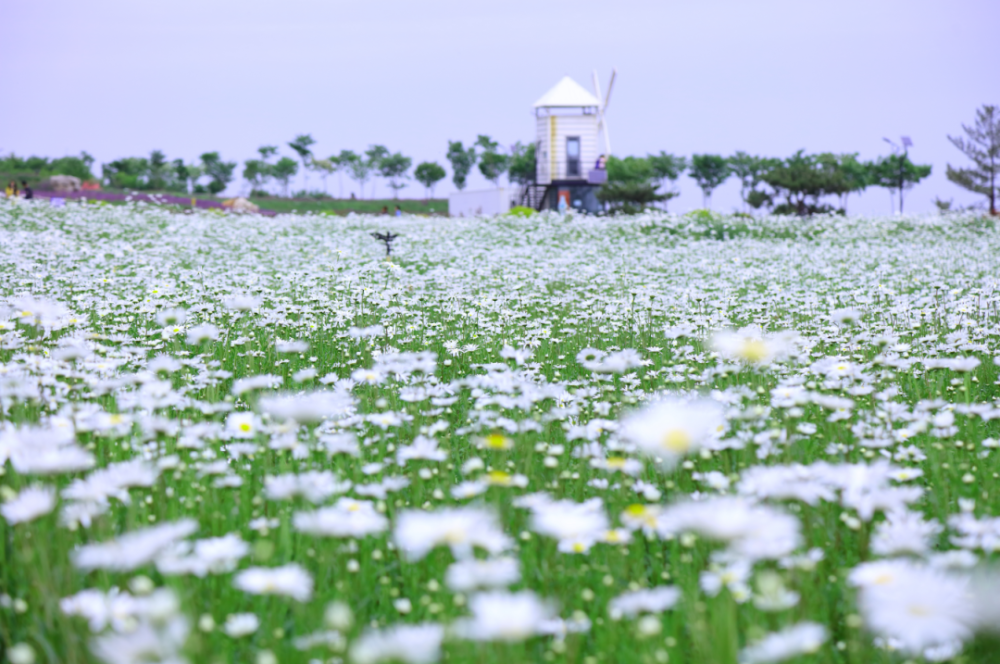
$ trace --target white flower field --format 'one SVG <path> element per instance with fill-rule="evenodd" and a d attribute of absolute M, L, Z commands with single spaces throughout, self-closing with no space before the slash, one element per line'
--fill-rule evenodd
<path fill-rule="evenodd" d="M 653 214 L 613 218 L 559 217 L 449 219 L 178 213 L 148 205 L 66 205 L 0 201 L 0 650 L 14 664 L 59 663 L 511 662 L 742 664 L 785 661 L 803 664 L 872 664 L 932 661 L 995 663 L 1000 639 L 1000 466 L 1000 238 L 994 221 L 975 216 L 805 219 Z M 372 232 L 398 233 L 390 261 Z"/>

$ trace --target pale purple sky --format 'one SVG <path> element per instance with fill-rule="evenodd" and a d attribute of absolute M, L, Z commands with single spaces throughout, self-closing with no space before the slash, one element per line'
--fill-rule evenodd
<path fill-rule="evenodd" d="M 250 159 L 261 144 L 283 145 L 300 132 L 314 135 L 318 157 L 375 143 L 409 155 L 417 161 L 436 160 L 450 171 L 438 194 L 452 190 L 447 140 L 473 141 L 482 132 L 505 144 L 535 139 L 531 104 L 566 74 L 589 89 L 592 69 L 605 82 L 613 66 L 619 70 L 608 114 L 613 151 L 618 157 L 661 151 L 786 156 L 797 150 L 860 153 L 866 160 L 890 152 L 882 137 L 911 136 L 911 158 L 933 165 L 933 175 L 908 194 L 906 211 L 932 211 L 935 195 L 962 204 L 979 201 L 944 178 L 945 163 L 965 163 L 945 137 L 958 134 L 982 103 L 1000 104 L 1000 0 L 514 0 L 505 2 L 284 0 L 29 0 L 5 3 L 0 24 L 0 152 L 60 156 L 87 150 L 100 162 L 162 149 L 169 157 L 194 160 L 200 153 L 217 149 L 227 161 Z M 850 212 L 888 213 L 890 196 L 883 189 L 852 198 Z M 686 175 L 680 179 L 681 197 L 670 203 L 677 212 L 702 206 L 700 193 Z M 731 210 L 739 204 L 738 187 L 734 179 L 715 192 L 713 209 Z M 423 196 L 422 186 L 413 183 L 402 196 Z M 486 188 L 477 173 L 469 187 Z M 389 195 L 385 184 L 376 185 L 379 196 Z M 345 193 L 357 188 L 345 178 Z"/>

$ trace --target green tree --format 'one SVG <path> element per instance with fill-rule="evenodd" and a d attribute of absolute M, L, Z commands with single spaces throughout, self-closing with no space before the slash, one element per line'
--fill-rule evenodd
<path fill-rule="evenodd" d="M 726 159 L 718 155 L 696 155 L 692 156 L 688 176 L 695 180 L 703 194 L 703 204 L 707 209 L 710 205 L 712 192 L 730 176 L 730 170 Z"/>
<path fill-rule="evenodd" d="M 499 152 L 499 144 L 485 135 L 479 135 L 475 145 L 483 149 L 478 159 L 478 163 L 479 169 L 484 178 L 491 182 L 498 187 L 499 185 L 499 180 L 509 167 L 510 161 L 510 157 Z"/>
<path fill-rule="evenodd" d="M 423 162 L 416 167 L 414 173 L 415 179 L 425 187 L 428 199 L 433 197 L 434 189 L 438 182 L 446 177 L 446 173 L 444 168 L 435 162 Z"/>
<path fill-rule="evenodd" d="M 149 159 L 148 185 L 150 189 L 159 190 L 163 190 L 168 187 L 171 176 L 171 171 L 170 164 L 162 150 L 152 150 Z"/>
<path fill-rule="evenodd" d="M 115 188 L 143 190 L 148 188 L 149 176 L 149 160 L 141 157 L 129 157 L 116 160 L 102 166 L 102 175 L 107 184 Z"/>
<path fill-rule="evenodd" d="M 287 157 L 283 157 L 274 164 L 270 166 L 271 176 L 282 184 L 284 195 L 287 199 L 289 188 L 289 183 L 291 179 L 298 171 L 299 165 L 294 159 Z"/>
<path fill-rule="evenodd" d="M 339 165 L 335 156 L 327 159 L 311 159 L 311 168 L 319 173 L 322 180 L 324 193 L 328 195 L 327 178 L 338 170 Z"/>
<path fill-rule="evenodd" d="M 597 198 L 613 212 L 629 214 L 637 213 L 656 203 L 667 200 L 667 195 L 658 192 L 658 186 L 654 183 L 655 171 L 649 159 L 638 157 L 628 157 L 621 159 L 612 156 L 607 159 L 607 181 L 597 192 Z"/>
<path fill-rule="evenodd" d="M 930 175 L 932 169 L 932 165 L 916 165 L 908 157 L 908 152 L 903 152 L 879 158 L 869 169 L 870 179 L 872 184 L 897 192 L 899 196 L 899 213 L 902 214 L 904 209 L 904 190 L 912 188 L 916 183 Z"/>
<path fill-rule="evenodd" d="M 657 155 L 648 155 L 646 158 L 651 167 L 653 180 L 663 187 L 664 181 L 669 181 L 672 185 L 688 167 L 687 157 L 674 155 L 662 151 Z M 665 210 L 667 201 L 680 195 L 680 193 L 672 188 L 671 190 L 663 192 Z"/>
<path fill-rule="evenodd" d="M 793 155 L 777 164 L 762 175 L 761 180 L 771 186 L 775 192 L 774 197 L 785 196 L 785 202 L 775 207 L 774 212 L 778 214 L 795 214 L 802 216 L 835 211 L 833 207 L 820 202 L 823 197 L 829 195 L 840 196 L 850 191 L 850 185 L 839 165 L 841 160 L 835 155 L 828 153 L 817 155 L 808 155 L 802 149 Z M 752 196 L 748 195 L 748 203 L 758 208 L 761 201 L 773 200 L 762 195 Z"/>
<path fill-rule="evenodd" d="M 369 172 L 381 173 L 381 162 L 391 154 L 385 146 L 379 145 L 370 145 L 365 152 L 365 157 L 369 167 Z M 375 199 L 375 182 L 373 181 L 371 196 Z"/>
<path fill-rule="evenodd" d="M 952 182 L 970 191 L 986 196 L 989 201 L 990 213 L 996 215 L 997 182 L 998 168 L 1000 168 L 1000 107 L 989 105 L 985 105 L 977 111 L 976 123 L 972 127 L 961 125 L 968 138 L 948 136 L 949 141 L 975 164 L 975 168 L 955 169 L 947 165 L 946 176 Z"/>
<path fill-rule="evenodd" d="M 308 190 L 308 178 L 309 162 L 312 158 L 313 154 L 310 148 L 316 141 L 312 138 L 310 134 L 297 135 L 292 141 L 286 144 L 295 151 L 301 161 L 304 177 L 304 189 Z"/>
<path fill-rule="evenodd" d="M 359 197 L 363 197 L 363 186 L 370 176 L 372 169 L 372 165 L 366 159 L 350 150 L 344 150 L 340 153 L 339 160 L 351 178 L 357 182 L 359 186 Z"/>
<path fill-rule="evenodd" d="M 869 163 L 858 160 L 858 152 L 839 155 L 839 167 L 846 184 L 847 189 L 842 196 L 842 208 L 845 214 L 847 213 L 847 203 L 849 195 L 856 192 L 863 192 L 871 183 L 871 167 Z"/>
<path fill-rule="evenodd" d="M 803 216 L 822 211 L 819 207 L 819 198 L 825 193 L 815 157 L 807 154 L 801 149 L 764 174 L 762 180 L 774 189 L 776 197 L 785 196 L 785 203 L 774 208 L 777 214 L 796 214 Z"/>
<path fill-rule="evenodd" d="M 237 166 L 237 162 L 223 162 L 218 152 L 209 152 L 201 155 L 200 157 L 204 174 L 211 179 L 208 188 L 209 192 L 213 194 L 217 194 L 224 190 L 229 183 L 233 178 L 233 174 Z"/>
<path fill-rule="evenodd" d="M 52 174 L 69 175 L 77 177 L 84 181 L 93 180 L 93 175 L 90 169 L 90 164 L 80 157 L 67 156 L 57 159 L 51 161 L 48 168 Z"/>
<path fill-rule="evenodd" d="M 242 174 L 243 178 L 249 182 L 251 186 L 251 192 L 263 189 L 264 185 L 271 175 L 271 170 L 272 166 L 262 159 L 251 159 L 246 161 Z"/>
<path fill-rule="evenodd" d="M 275 155 L 276 155 L 278 148 L 275 146 L 262 146 L 258 148 L 258 152 L 261 156 L 261 160 L 265 162 L 265 163 L 269 163 L 269 159 Z"/>
<path fill-rule="evenodd" d="M 513 146 L 508 173 L 508 177 L 511 182 L 523 186 L 534 183 L 537 176 L 536 144 L 532 143 L 525 145 L 518 142 Z"/>
<path fill-rule="evenodd" d="M 394 198 L 398 198 L 398 194 L 399 190 L 405 187 L 404 181 L 410 178 L 407 173 L 412 164 L 412 158 L 405 156 L 401 153 L 396 153 L 387 155 L 382 158 L 379 163 L 379 172 L 380 176 L 388 180 L 390 188 L 394 190 Z"/>
<path fill-rule="evenodd" d="M 451 164 L 453 175 L 452 180 L 458 190 L 464 190 L 467 182 L 468 175 L 475 164 L 477 159 L 477 155 L 474 146 L 470 146 L 467 150 L 463 145 L 461 141 L 449 141 L 446 156 Z"/>
<path fill-rule="evenodd" d="M 203 173 L 201 167 L 196 164 L 186 164 L 180 159 L 176 159 L 171 163 L 178 186 L 188 193 L 192 193 L 197 185 L 197 181 Z"/>
<path fill-rule="evenodd" d="M 730 156 L 727 160 L 730 172 L 740 180 L 741 186 L 741 198 L 745 205 L 749 205 L 748 196 L 760 184 L 763 174 L 775 165 L 775 160 L 752 155 L 738 150 L 734 155 Z M 758 196 L 754 200 L 760 201 L 764 200 Z"/>
<path fill-rule="evenodd" d="M 359 157 L 352 150 L 341 150 L 339 155 L 329 157 L 331 161 L 337 164 L 337 172 L 339 176 L 337 180 L 340 186 L 340 190 L 339 194 L 340 198 L 344 198 L 344 172 L 349 170 L 351 163 Z"/>

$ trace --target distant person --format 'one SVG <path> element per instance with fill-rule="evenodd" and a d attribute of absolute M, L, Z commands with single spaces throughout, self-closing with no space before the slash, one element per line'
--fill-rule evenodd
<path fill-rule="evenodd" d="M 11 180 L 8 184 L 5 192 L 8 199 L 9 198 L 14 198 L 18 197 L 19 193 L 18 188 L 16 181 Z"/>
<path fill-rule="evenodd" d="M 351 191 L 350 200 L 356 200 L 356 197 L 354 192 L 352 192 Z"/>
<path fill-rule="evenodd" d="M 399 217 L 402 216 L 402 211 L 400 206 L 396 204 L 395 209 L 395 216 Z"/>
<path fill-rule="evenodd" d="M 607 155 L 601 155 L 597 160 L 595 164 L 595 170 L 606 170 Z"/>
<path fill-rule="evenodd" d="M 384 215 L 388 215 L 389 213 L 387 204 L 386 206 L 383 206 L 383 207 L 380 214 Z"/>
<path fill-rule="evenodd" d="M 33 191 L 25 180 L 22 180 L 21 184 L 22 184 L 23 197 L 26 199 L 33 199 Z"/>

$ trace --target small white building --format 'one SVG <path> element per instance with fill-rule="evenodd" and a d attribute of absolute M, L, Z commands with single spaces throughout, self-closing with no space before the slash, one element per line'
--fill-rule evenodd
<path fill-rule="evenodd" d="M 533 204 L 540 209 L 574 208 L 594 212 L 600 208 L 595 195 L 598 188 L 606 179 L 599 138 L 602 127 L 602 101 L 594 94 L 566 76 L 533 104 L 536 120 L 536 178 Z"/>
<path fill-rule="evenodd" d="M 500 214 L 504 214 L 510 211 L 511 194 L 505 187 L 496 189 L 469 191 L 457 191 L 448 195 L 448 213 L 450 217 L 494 216 Z"/>
<path fill-rule="evenodd" d="M 567 76 L 562 79 L 535 103 L 536 131 L 537 185 L 547 185 L 554 181 L 567 180 L 586 180 L 588 172 L 593 169 L 599 156 L 598 139 L 598 112 L 601 103 L 599 99 Z"/>

